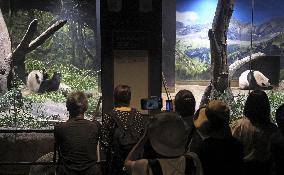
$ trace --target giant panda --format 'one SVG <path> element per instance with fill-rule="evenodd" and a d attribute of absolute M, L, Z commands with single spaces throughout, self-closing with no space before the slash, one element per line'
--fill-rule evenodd
<path fill-rule="evenodd" d="M 39 89 L 41 84 L 44 79 L 44 73 L 42 71 L 38 70 L 34 70 L 32 71 L 28 74 L 27 81 L 27 86 L 28 90 L 32 91 L 33 92 L 38 92 Z"/>
<path fill-rule="evenodd" d="M 244 90 L 259 89 L 271 89 L 272 87 L 269 82 L 269 79 L 263 74 L 259 71 L 253 70 L 246 70 L 240 75 L 239 80 L 239 88 Z"/>
<path fill-rule="evenodd" d="M 55 91 L 59 89 L 61 78 L 61 73 L 55 72 L 54 73 L 52 78 L 50 79 L 48 79 L 48 74 L 44 71 L 46 70 L 39 71 L 41 70 L 34 70 L 30 72 L 27 78 L 27 89 L 32 92 L 42 93 L 47 92 Z M 27 94 L 29 94 L 28 92 Z"/>
<path fill-rule="evenodd" d="M 42 81 L 39 87 L 38 92 L 41 93 L 47 92 L 56 91 L 59 89 L 60 85 L 61 77 L 61 73 L 57 72 L 54 72 L 54 73 L 51 79 L 46 79 Z"/>

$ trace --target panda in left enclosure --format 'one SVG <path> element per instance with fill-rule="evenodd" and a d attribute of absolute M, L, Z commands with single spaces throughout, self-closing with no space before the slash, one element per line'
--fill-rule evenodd
<path fill-rule="evenodd" d="M 44 77 L 44 73 L 42 71 L 38 70 L 34 70 L 32 71 L 28 74 L 27 81 L 27 89 L 33 92 L 38 92 L 39 90 L 40 85 L 45 77 L 46 78 L 47 78 L 46 76 Z"/>
<path fill-rule="evenodd" d="M 52 78 L 50 79 L 43 79 L 42 83 L 40 85 L 38 92 L 41 93 L 47 92 L 56 91 L 59 89 L 60 85 L 61 77 L 61 73 L 57 72 L 54 72 Z"/>
<path fill-rule="evenodd" d="M 52 78 L 50 79 L 48 79 L 48 74 L 44 71 L 46 70 L 39 71 L 41 70 L 34 70 L 30 72 L 27 78 L 27 89 L 32 92 L 42 93 L 47 92 L 56 91 L 59 89 L 61 80 L 61 73 L 57 72 L 54 72 Z"/>

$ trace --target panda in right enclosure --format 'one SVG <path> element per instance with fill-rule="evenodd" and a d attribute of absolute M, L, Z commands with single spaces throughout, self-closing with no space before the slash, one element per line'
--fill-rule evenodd
<path fill-rule="evenodd" d="M 268 90 L 273 88 L 270 83 L 268 78 L 263 74 L 259 71 L 255 70 L 246 70 L 240 75 L 239 80 L 239 88 L 243 90 L 249 90 L 260 89 L 264 89 Z"/>

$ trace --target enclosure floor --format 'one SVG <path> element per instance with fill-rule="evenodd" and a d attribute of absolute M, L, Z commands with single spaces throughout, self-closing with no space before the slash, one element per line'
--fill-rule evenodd
<path fill-rule="evenodd" d="M 184 89 L 189 90 L 192 92 L 196 100 L 196 109 L 197 109 L 199 105 L 203 94 L 207 86 L 193 85 L 186 85 L 176 84 L 175 87 L 175 91 L 174 93 L 170 93 L 171 95 L 171 97 L 173 100 L 177 92 Z M 241 90 L 237 87 L 233 87 L 231 88 L 234 95 L 241 94 L 248 94 L 249 91 L 247 90 Z M 162 93 L 163 103 L 163 109 L 165 109 L 165 101 L 167 98 L 167 97 L 166 93 Z"/>
<path fill-rule="evenodd" d="M 39 105 L 43 109 L 43 113 L 48 116 L 51 115 L 59 114 L 61 120 L 67 120 L 68 118 L 68 114 L 66 110 L 66 106 L 65 103 L 58 103 L 50 101 L 47 101 L 47 102 L 39 104 L 33 104 L 34 113 L 38 113 L 37 109 Z M 203 94 L 207 86 L 201 85 L 178 84 L 177 84 L 175 86 L 175 92 L 171 93 L 170 92 L 171 99 L 175 100 L 174 99 L 176 93 L 183 89 L 190 90 L 193 94 L 196 100 L 196 109 L 198 108 Z M 249 90 L 241 90 L 237 87 L 231 87 L 232 91 L 234 95 L 243 94 L 248 94 Z M 280 86 L 273 89 L 276 91 L 284 91 L 284 83 L 282 80 L 279 85 Z M 165 110 L 165 100 L 167 100 L 167 96 L 166 93 L 162 93 L 163 103 L 163 110 Z"/>

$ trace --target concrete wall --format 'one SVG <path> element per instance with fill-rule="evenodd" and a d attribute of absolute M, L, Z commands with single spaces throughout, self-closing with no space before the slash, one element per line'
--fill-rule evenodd
<path fill-rule="evenodd" d="M 31 133 L 27 134 L 17 134 L 16 136 L 13 134 L 0 134 L 0 162 L 29 162 L 36 161 L 40 157 L 48 153 L 53 151 L 54 143 L 53 134 Z M 30 166 L 9 165 L 9 166 L 3 164 L 0 168 L 0 174 L 13 174 L 18 175 L 29 174 Z"/>

